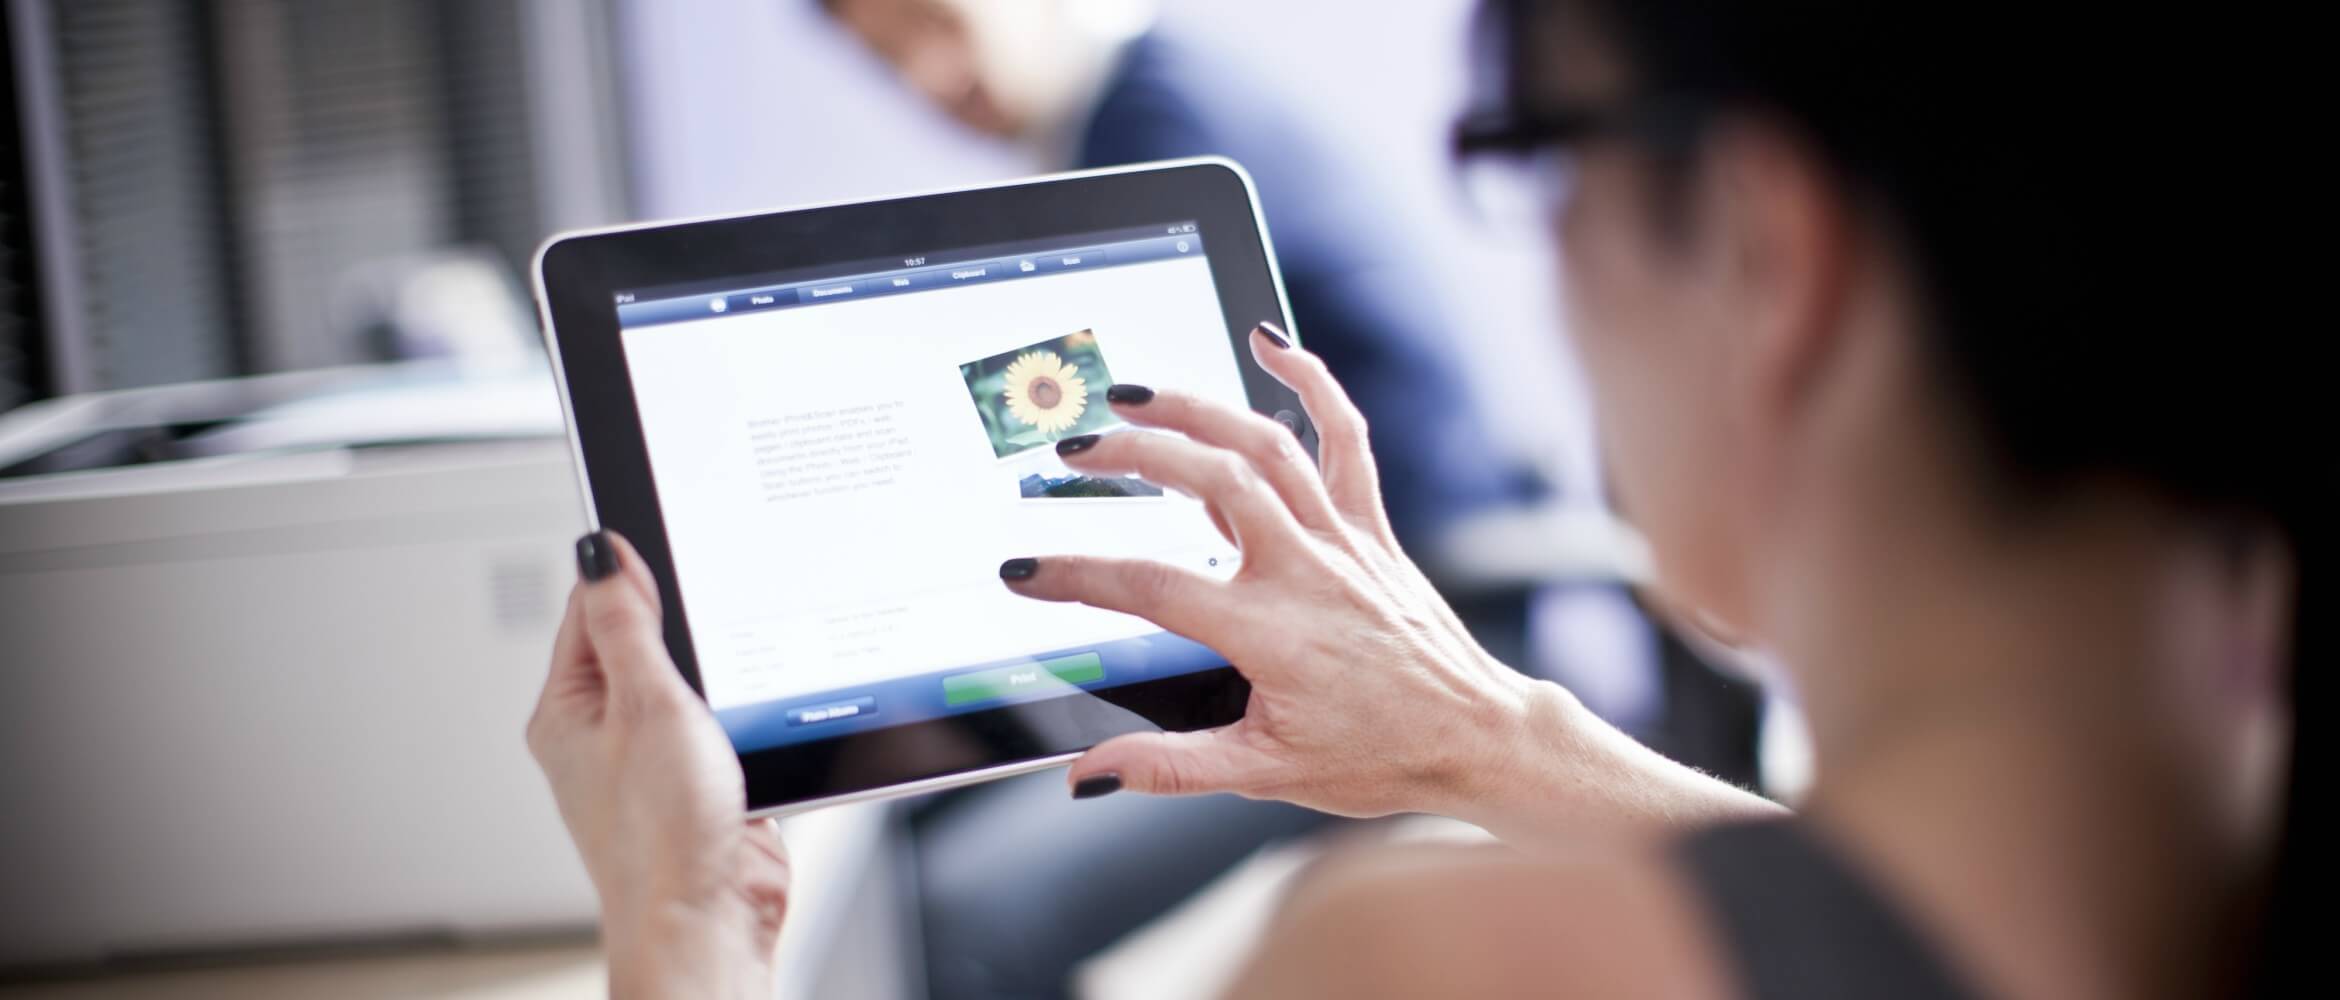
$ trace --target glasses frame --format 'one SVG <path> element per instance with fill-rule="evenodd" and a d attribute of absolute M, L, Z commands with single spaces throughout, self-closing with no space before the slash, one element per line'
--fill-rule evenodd
<path fill-rule="evenodd" d="M 1565 106 L 1523 111 L 1511 105 L 1467 114 L 1456 123 L 1451 136 L 1453 173 L 1460 196 L 1481 223 L 1505 230 L 1532 218 L 1539 229 L 1561 214 L 1575 188 L 1577 154 L 1586 143 L 1601 139 L 1626 139 L 1640 142 L 1663 163 L 1684 163 L 1692 155 L 1712 104 L 1673 96 L 1621 101 L 1610 105 Z M 1490 186 L 1486 178 L 1489 168 L 1502 169 L 1503 164 L 1517 165 L 1529 179 L 1523 184 L 1498 182 Z"/>
<path fill-rule="evenodd" d="M 1553 148 L 1572 148 L 1598 138 L 1624 137 L 1655 143 L 1670 152 L 1685 152 L 1694 141 L 1708 109 L 1706 102 L 1682 97 L 1664 96 L 1633 99 L 1606 106 L 1587 105 L 1529 109 L 1507 106 L 1465 114 L 1456 124 L 1451 135 L 1452 153 L 1458 160 L 1488 155 L 1522 156 Z"/>

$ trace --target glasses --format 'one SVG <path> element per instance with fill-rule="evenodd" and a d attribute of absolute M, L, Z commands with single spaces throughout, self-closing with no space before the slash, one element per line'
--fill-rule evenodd
<path fill-rule="evenodd" d="M 1466 115 L 1455 127 L 1451 141 L 1457 176 L 1465 200 L 1481 223 L 1503 228 L 1549 225 L 1563 209 L 1575 186 L 1575 153 L 1587 143 L 1608 137 L 1635 140 L 1670 155 L 1687 155 L 1703 118 L 1700 105 L 1680 98 L 1647 98 L 1610 105 L 1528 110 L 1507 107 Z"/>
<path fill-rule="evenodd" d="M 1582 107 L 1528 111 L 1506 108 L 1487 110 L 1464 116 L 1453 131 L 1453 151 L 1458 160 L 1495 155 L 1522 155 L 1548 148 L 1576 146 L 1596 137 L 1631 131 L 1627 124 L 1638 116 L 1621 109 Z"/>

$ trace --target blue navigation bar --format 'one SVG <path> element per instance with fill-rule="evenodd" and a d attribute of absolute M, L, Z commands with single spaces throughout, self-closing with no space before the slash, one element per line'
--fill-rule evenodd
<path fill-rule="evenodd" d="M 745 289 L 727 290 L 619 303 L 617 309 L 621 327 L 631 328 L 773 309 L 799 307 L 934 290 L 947 287 L 1039 277 L 1177 258 L 1205 256 L 1200 233 L 1187 232 L 1098 244 L 1080 244 L 1028 253 L 1001 255 L 873 273 L 849 274 Z"/>
<path fill-rule="evenodd" d="M 1199 643 L 1164 632 L 869 683 L 857 687 L 726 708 L 714 714 L 740 752 L 825 739 L 908 723 L 1000 708 L 1004 705 L 1080 695 L 1130 683 L 1170 677 L 1225 666 L 1228 660 Z M 1008 698 L 953 699 L 951 678 L 1018 667 L 1054 670 L 1059 682 Z"/>

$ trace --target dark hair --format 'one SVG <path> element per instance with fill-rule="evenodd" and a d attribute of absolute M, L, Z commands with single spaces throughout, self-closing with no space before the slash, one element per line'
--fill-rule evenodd
<path fill-rule="evenodd" d="M 2320 737 L 2304 724 L 2309 662 L 2328 657 L 2328 540 L 2317 520 L 2333 498 L 2330 449 L 2308 446 L 2310 384 L 2302 320 L 2265 314 L 2287 291 L 2268 274 L 2239 281 L 2235 265 L 2256 266 L 2261 239 L 2236 239 L 2221 219 L 2250 217 L 2249 185 L 2277 185 L 2267 176 L 2221 188 L 2217 161 L 2250 158 L 2251 139 L 2218 128 L 2263 95 L 2221 93 L 2204 57 L 2217 48 L 2198 21 L 2131 8 L 2117 14 L 1964 4 L 1910 5 L 1797 0 L 1769 3 L 1686 0 L 1519 0 L 1490 11 L 1512 41 L 1505 93 L 1524 115 L 1547 99 L 1555 33 L 1588 28 L 1625 66 L 1635 98 L 1720 112 L 1766 114 L 1809 139 L 1866 211 L 1890 230 L 1912 260 L 1929 319 L 1926 344 L 2012 489 L 2035 499 L 2077 482 L 2122 480 L 2242 524 L 2273 526 L 2290 545 L 2297 573 L 2291 653 L 2292 753 L 2286 814 L 2257 968 L 2263 993 L 2296 981 L 2306 886 L 2298 852 L 2314 839 L 2300 790 L 2306 746 Z"/>

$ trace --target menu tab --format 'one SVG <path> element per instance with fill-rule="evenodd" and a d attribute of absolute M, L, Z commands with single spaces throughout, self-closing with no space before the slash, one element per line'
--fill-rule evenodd
<path fill-rule="evenodd" d="M 797 291 L 796 299 L 800 303 L 806 304 L 855 296 L 861 285 L 852 281 L 839 281 L 800 287 Z"/>
<path fill-rule="evenodd" d="M 1039 270 L 1049 272 L 1101 266 L 1106 262 L 1107 252 L 1102 249 L 1092 249 L 1042 255 L 1037 260 Z"/>
<path fill-rule="evenodd" d="M 978 282 L 1002 276 L 1005 274 L 1000 261 L 984 261 L 955 266 L 939 273 L 946 283 L 955 284 Z"/>
<path fill-rule="evenodd" d="M 895 293 L 928 289 L 935 285 L 937 276 L 934 272 L 909 272 L 871 279 L 867 282 L 873 293 Z"/>

